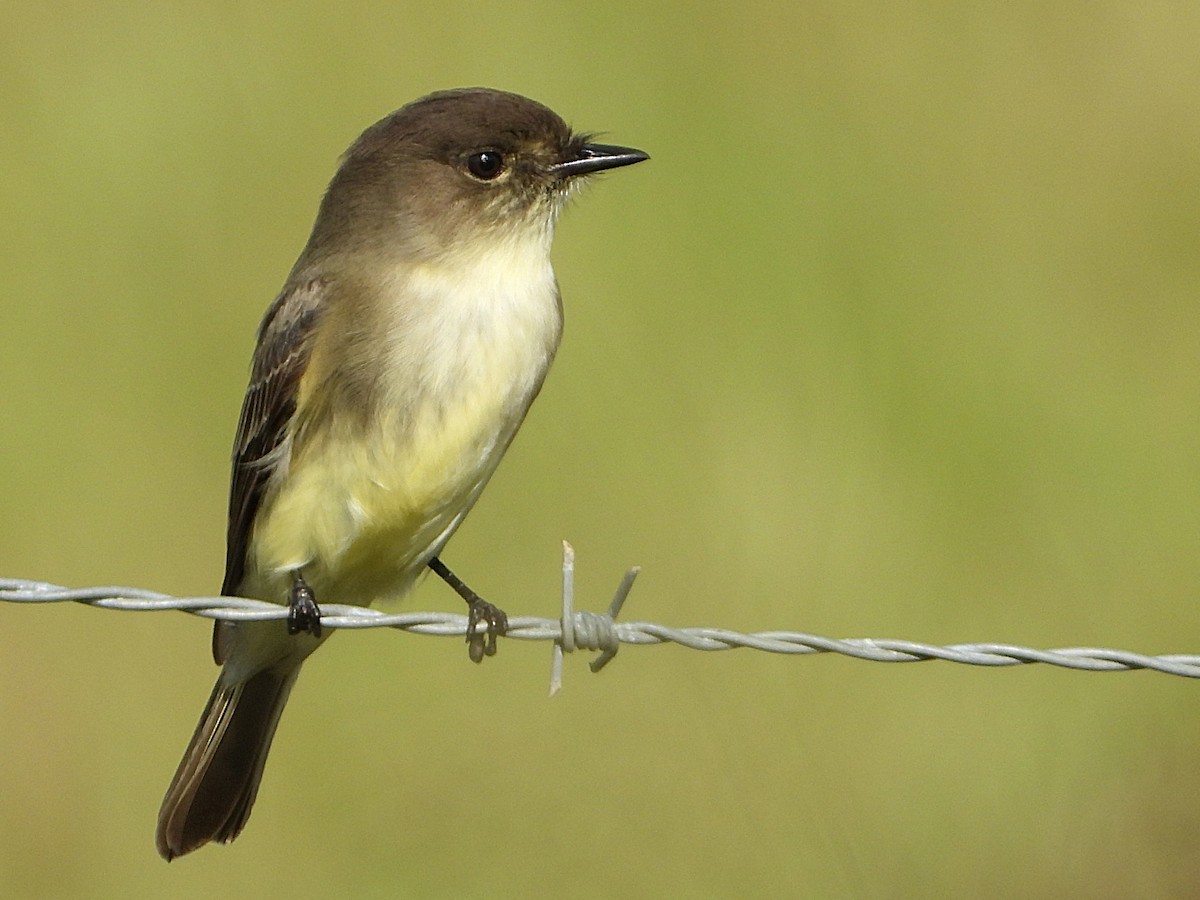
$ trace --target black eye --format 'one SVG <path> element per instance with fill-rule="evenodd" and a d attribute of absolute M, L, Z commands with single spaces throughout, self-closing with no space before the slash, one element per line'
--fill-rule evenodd
<path fill-rule="evenodd" d="M 505 168 L 504 156 L 498 151 L 490 150 L 485 150 L 473 154 L 467 158 L 466 164 L 469 171 L 473 176 L 481 180 L 491 180 L 499 176 Z"/>

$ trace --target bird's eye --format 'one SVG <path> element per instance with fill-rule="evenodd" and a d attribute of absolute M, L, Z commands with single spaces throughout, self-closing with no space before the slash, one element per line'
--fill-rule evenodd
<path fill-rule="evenodd" d="M 504 171 L 505 165 L 504 157 L 499 151 L 489 150 L 483 150 L 469 156 L 466 161 L 467 168 L 471 175 L 478 179 L 486 181 L 495 179 Z"/>

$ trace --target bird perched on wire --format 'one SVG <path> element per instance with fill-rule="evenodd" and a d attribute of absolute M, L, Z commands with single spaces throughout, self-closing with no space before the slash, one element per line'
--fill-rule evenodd
<path fill-rule="evenodd" d="M 155 843 L 168 861 L 211 841 L 232 842 L 250 815 L 276 726 L 303 661 L 323 642 L 319 602 L 364 605 L 405 594 L 425 568 L 432 568 L 468 601 L 472 658 L 492 652 L 507 623 L 503 613 L 474 594 L 440 561 L 439 553 L 479 496 L 536 397 L 559 343 L 563 313 L 549 254 L 556 220 L 572 188 L 594 173 L 647 160 L 640 150 L 596 143 L 572 130 L 550 108 L 515 94 L 479 88 L 439 92 L 417 100 L 367 129 L 348 149 L 324 196 L 308 242 L 262 322 L 234 446 L 224 593 L 289 604 L 288 622 L 216 622 L 212 646 L 221 674 L 161 806 Z"/>

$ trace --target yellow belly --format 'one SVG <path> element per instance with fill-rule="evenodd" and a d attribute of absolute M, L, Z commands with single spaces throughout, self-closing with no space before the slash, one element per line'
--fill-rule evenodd
<path fill-rule="evenodd" d="M 300 570 L 321 602 L 365 605 L 404 594 L 461 521 L 499 462 L 537 392 L 557 346 L 562 325 L 557 286 L 548 262 L 548 233 L 536 235 L 536 246 L 502 244 L 481 255 L 473 250 L 469 259 L 449 259 L 443 267 L 407 266 L 397 273 L 389 302 L 368 307 L 345 303 L 332 307 L 302 382 L 287 454 L 273 476 L 251 533 L 243 593 L 282 602 L 296 570 Z"/>
<path fill-rule="evenodd" d="M 366 429 L 341 427 L 336 421 L 318 433 L 292 458 L 287 474 L 267 496 L 257 519 L 250 544 L 247 590 L 266 599 L 282 598 L 296 569 L 301 571 L 321 602 L 365 605 L 404 594 L 470 508 L 497 465 L 523 415 L 527 401 L 514 410 L 504 398 L 477 392 L 459 399 L 450 410 L 423 411 L 402 421 L 386 414 Z"/>

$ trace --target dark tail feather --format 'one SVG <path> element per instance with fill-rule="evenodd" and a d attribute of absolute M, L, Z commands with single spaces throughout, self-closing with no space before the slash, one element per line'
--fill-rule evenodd
<path fill-rule="evenodd" d="M 160 808 L 156 837 L 157 851 L 168 861 L 212 841 L 227 843 L 237 837 L 248 819 L 279 718 L 299 670 L 299 665 L 287 669 L 261 671 L 242 683 L 227 685 L 219 679 Z"/>

